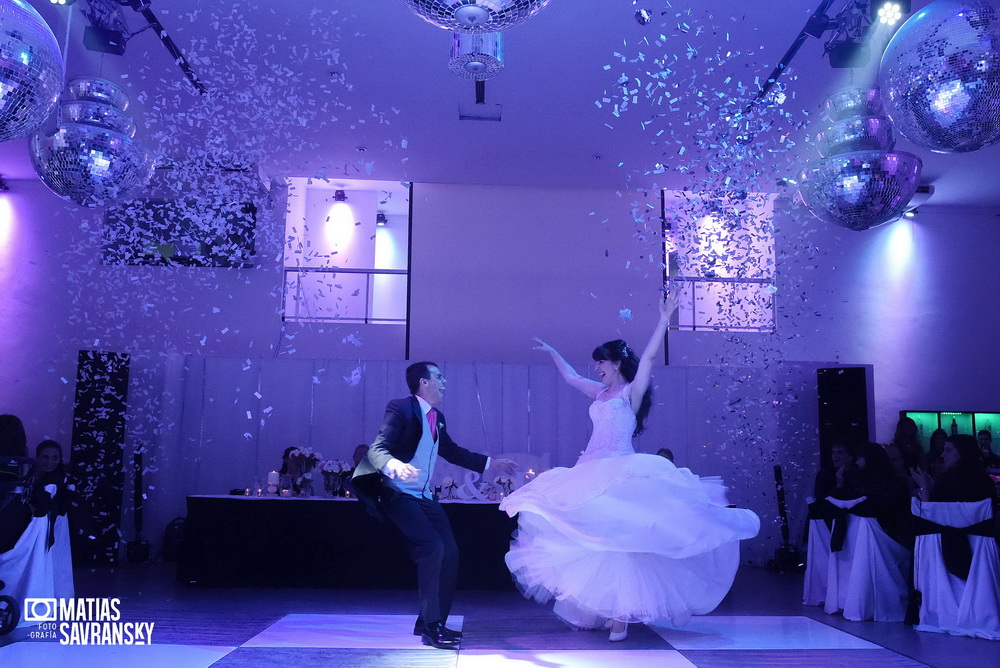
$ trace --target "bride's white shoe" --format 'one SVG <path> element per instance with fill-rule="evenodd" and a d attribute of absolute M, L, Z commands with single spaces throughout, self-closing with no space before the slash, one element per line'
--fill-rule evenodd
<path fill-rule="evenodd" d="M 612 642 L 618 642 L 626 639 L 628 631 L 628 624 L 625 622 L 620 622 L 616 620 L 612 623 L 609 639 Z"/>

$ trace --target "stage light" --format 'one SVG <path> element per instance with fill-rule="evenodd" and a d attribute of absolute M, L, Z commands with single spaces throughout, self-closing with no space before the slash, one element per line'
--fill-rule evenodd
<path fill-rule="evenodd" d="M 866 43 L 850 39 L 829 43 L 826 47 L 830 62 L 831 67 L 836 68 L 857 68 L 864 67 L 870 61 L 870 49 Z"/>
<path fill-rule="evenodd" d="M 66 6 L 74 4 L 75 0 L 50 0 L 50 3 L 55 5 Z"/>
<path fill-rule="evenodd" d="M 871 21 L 891 26 L 901 21 L 902 17 L 910 12 L 910 0 L 874 0 L 871 4 Z"/>
<path fill-rule="evenodd" d="M 347 198 L 346 194 L 344 190 L 335 190 L 334 200 L 337 202 L 346 202 Z"/>
<path fill-rule="evenodd" d="M 386 214 L 382 213 L 383 212 L 378 212 L 376 216 L 376 222 L 377 226 L 383 226 L 387 225 L 387 219 Z"/>

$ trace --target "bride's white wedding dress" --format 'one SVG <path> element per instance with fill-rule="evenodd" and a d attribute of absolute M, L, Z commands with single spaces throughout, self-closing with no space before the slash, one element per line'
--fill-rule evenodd
<path fill-rule="evenodd" d="M 660 456 L 635 453 L 631 442 L 636 423 L 626 385 L 621 394 L 608 398 L 604 390 L 589 408 L 594 430 L 588 446 L 573 468 L 553 468 L 505 498 L 499 507 L 511 516 L 518 514 L 519 525 L 505 560 L 524 595 L 543 602 L 556 598 L 555 612 L 573 625 L 592 628 L 608 619 L 685 624 L 692 614 L 706 614 L 715 608 L 729 591 L 739 564 L 739 540 L 751 538 L 759 532 L 759 519 L 751 510 L 727 507 L 726 489 L 719 477 L 700 477 Z"/>

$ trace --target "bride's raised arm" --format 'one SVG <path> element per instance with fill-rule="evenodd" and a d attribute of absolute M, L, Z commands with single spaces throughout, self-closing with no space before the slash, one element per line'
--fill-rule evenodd
<path fill-rule="evenodd" d="M 640 358 L 636 375 L 630 387 L 630 399 L 633 407 L 638 410 L 644 395 L 650 384 L 653 364 L 663 342 L 665 333 L 672 314 L 678 307 L 679 299 L 679 289 L 669 286 L 662 296 L 659 302 L 660 317 L 656 327 Z"/>
<path fill-rule="evenodd" d="M 571 365 L 568 364 L 556 350 L 537 337 L 533 339 L 539 344 L 533 348 L 536 350 L 541 350 L 549 353 L 559 372 L 565 381 L 570 385 L 592 398 L 596 398 L 603 386 L 600 382 L 585 378 L 578 373 Z"/>

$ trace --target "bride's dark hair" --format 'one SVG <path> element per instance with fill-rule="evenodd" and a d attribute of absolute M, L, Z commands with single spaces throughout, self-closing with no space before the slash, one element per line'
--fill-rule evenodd
<path fill-rule="evenodd" d="M 608 341 L 595 349 L 592 354 L 593 361 L 605 361 L 620 362 L 619 370 L 624 378 L 630 383 L 635 379 L 639 364 L 639 359 L 624 340 Z M 650 411 L 651 403 L 652 388 L 650 386 L 644 394 L 639 409 L 636 413 L 636 428 L 632 436 L 638 436 L 644 429 L 644 421 Z"/>

